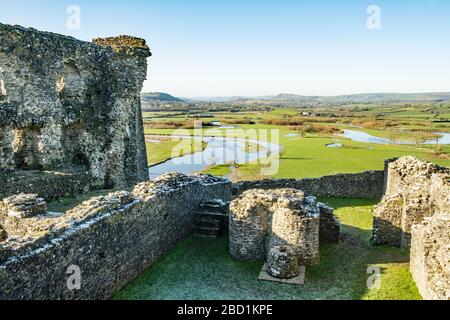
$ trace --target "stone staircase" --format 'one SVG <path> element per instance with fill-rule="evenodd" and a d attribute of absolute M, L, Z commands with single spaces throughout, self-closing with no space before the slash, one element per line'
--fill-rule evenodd
<path fill-rule="evenodd" d="M 194 227 L 194 235 L 199 237 L 214 238 L 212 239 L 218 238 L 221 233 L 228 230 L 229 218 L 229 203 L 225 203 L 220 200 L 214 200 L 202 203 L 199 208 L 194 214 L 196 215 L 196 219 Z"/>

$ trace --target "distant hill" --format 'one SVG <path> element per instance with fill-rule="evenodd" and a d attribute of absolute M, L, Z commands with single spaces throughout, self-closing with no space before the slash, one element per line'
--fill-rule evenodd
<path fill-rule="evenodd" d="M 264 103 L 283 104 L 303 104 L 307 103 L 316 104 L 349 104 L 358 103 L 362 104 L 385 103 L 390 103 L 437 102 L 450 102 L 450 92 L 445 92 L 443 93 L 373 93 L 331 96 L 307 96 L 285 93 L 274 96 L 250 97 L 212 97 L 208 98 L 204 97 L 200 98 L 193 98 L 192 101 L 215 102 L 240 103 L 256 103 L 260 102 Z"/>
<path fill-rule="evenodd" d="M 142 109 L 146 111 L 177 111 L 210 110 L 212 108 L 216 110 L 221 107 L 235 110 L 253 108 L 290 107 L 305 107 L 309 108 L 328 107 L 338 107 L 356 105 L 372 105 L 405 104 L 433 104 L 450 103 L 450 92 L 434 93 L 371 93 L 333 96 L 307 96 L 285 93 L 274 96 L 246 97 L 246 96 L 212 97 L 178 98 L 166 93 L 155 92 L 155 93 L 142 93 Z"/>
<path fill-rule="evenodd" d="M 150 93 L 143 93 L 141 94 L 141 98 L 142 102 L 146 103 L 159 102 L 171 102 L 176 103 L 176 102 L 180 103 L 184 102 L 182 99 L 178 98 L 166 93 L 157 92 L 154 92 Z"/>

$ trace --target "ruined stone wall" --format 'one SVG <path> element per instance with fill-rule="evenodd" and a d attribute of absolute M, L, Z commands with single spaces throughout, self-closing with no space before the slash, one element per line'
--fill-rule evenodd
<path fill-rule="evenodd" d="M 24 193 L 33 193 L 38 194 L 46 200 L 48 201 L 52 201 L 61 197 L 78 195 L 87 190 L 88 178 L 84 169 L 82 168 L 71 168 L 70 170 L 50 171 L 38 171 L 34 170 L 30 171 L 17 171 L 3 175 L 0 172 L 0 201 L 9 196 Z"/>
<path fill-rule="evenodd" d="M 413 226 L 422 222 L 426 217 L 430 217 L 438 213 L 443 213 L 450 214 L 450 170 L 433 164 L 424 162 L 412 157 L 403 157 L 388 164 L 386 192 L 380 204 L 375 208 L 374 215 L 373 244 L 384 244 L 409 248 L 411 241 L 411 230 Z"/>
<path fill-rule="evenodd" d="M 97 39 L 92 43 L 79 41 L 70 37 L 13 26 L 0 24 L 0 171 L 4 173 L 21 170 L 58 170 L 62 168 L 83 167 L 87 174 L 87 183 L 92 189 L 126 188 L 148 179 L 147 166 L 140 101 L 140 94 L 147 71 L 147 58 L 151 54 L 144 40 L 125 36 L 115 38 Z"/>
<path fill-rule="evenodd" d="M 224 179 L 207 176 L 187 176 L 179 174 L 168 174 L 152 182 L 147 182 L 137 185 L 132 192 L 117 192 L 105 197 L 94 198 L 60 216 L 52 214 L 24 219 L 16 217 L 3 217 L 0 229 L 0 299 L 103 299 L 108 298 L 151 265 L 161 256 L 190 234 L 195 218 L 194 213 L 203 201 L 218 199 L 229 201 L 231 197 L 231 184 Z M 68 290 L 67 281 L 70 275 L 66 272 L 70 266 L 78 266 L 81 272 L 81 290 Z"/>
<path fill-rule="evenodd" d="M 450 300 L 450 215 L 447 211 L 447 214 L 441 213 L 429 218 L 425 218 L 423 222 L 412 227 L 411 257 L 410 264 L 410 268 L 412 275 L 423 298 L 427 300 Z"/>
<path fill-rule="evenodd" d="M 320 259 L 319 247 L 320 241 L 338 242 L 341 227 L 333 214 L 333 210 L 320 203 L 317 203 L 315 197 L 305 197 L 303 192 L 293 189 L 284 189 L 264 190 L 256 189 L 246 191 L 232 202 L 230 206 L 230 253 L 235 259 L 246 260 L 266 260 L 270 254 L 272 248 L 286 247 L 298 256 L 300 265 L 305 266 L 317 264 Z M 319 236 L 322 231 L 325 237 Z"/>
<path fill-rule="evenodd" d="M 235 184 L 233 194 L 238 195 L 247 190 L 254 189 L 270 189 L 291 188 L 303 191 L 308 195 L 313 195 L 318 197 L 323 196 L 331 196 L 351 198 L 359 198 L 378 199 L 382 197 L 384 188 L 384 171 L 370 171 L 356 174 L 341 174 L 316 178 L 294 180 L 296 179 L 277 179 L 257 181 L 246 181 Z"/>
<path fill-rule="evenodd" d="M 410 269 L 420 293 L 424 299 L 437 299 L 446 300 L 450 299 L 450 169 L 421 161 L 413 157 L 403 157 L 388 164 L 386 194 L 374 211 L 373 243 L 409 248 L 411 252 Z"/>

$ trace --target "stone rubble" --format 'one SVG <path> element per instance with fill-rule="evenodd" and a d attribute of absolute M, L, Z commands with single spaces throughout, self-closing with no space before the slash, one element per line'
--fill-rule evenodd
<path fill-rule="evenodd" d="M 13 196 L 3 199 L 2 204 L 0 204 L 0 208 L 4 215 L 9 217 L 22 218 L 28 218 L 47 213 L 48 208 L 47 204 L 44 199 L 40 197 L 36 194 L 21 194 L 19 195 Z"/>

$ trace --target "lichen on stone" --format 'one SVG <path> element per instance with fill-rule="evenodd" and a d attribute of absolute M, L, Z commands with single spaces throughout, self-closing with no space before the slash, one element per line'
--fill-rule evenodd
<path fill-rule="evenodd" d="M 317 202 L 315 197 L 307 196 L 300 190 L 286 188 L 282 189 L 263 190 L 259 189 L 248 190 L 235 199 L 230 206 L 230 253 L 235 259 L 250 260 L 266 260 L 270 258 L 275 270 L 284 264 L 287 269 L 293 268 L 292 257 L 288 256 L 278 255 L 278 248 L 285 248 L 289 252 L 294 251 L 294 255 L 301 266 L 307 266 L 319 263 L 320 257 L 319 246 L 321 229 L 326 236 L 322 239 L 337 242 L 340 232 L 338 221 L 333 217 L 333 210 L 325 205 Z M 289 270 L 278 270 L 271 273 L 292 274 Z M 325 215 L 322 219 L 321 214 Z"/>
<path fill-rule="evenodd" d="M 87 177 L 84 182 L 90 190 L 121 188 L 127 188 L 148 179 L 148 172 L 140 100 L 142 86 L 147 74 L 147 58 L 150 52 L 145 40 L 126 36 L 105 39 L 96 41 L 106 46 L 77 40 L 70 37 L 14 26 L 0 24 L 0 64 L 1 68 L 0 127 L 0 138 L 2 142 L 0 153 L 0 171 L 5 173 L 35 170 L 58 171 L 82 166 Z"/>

